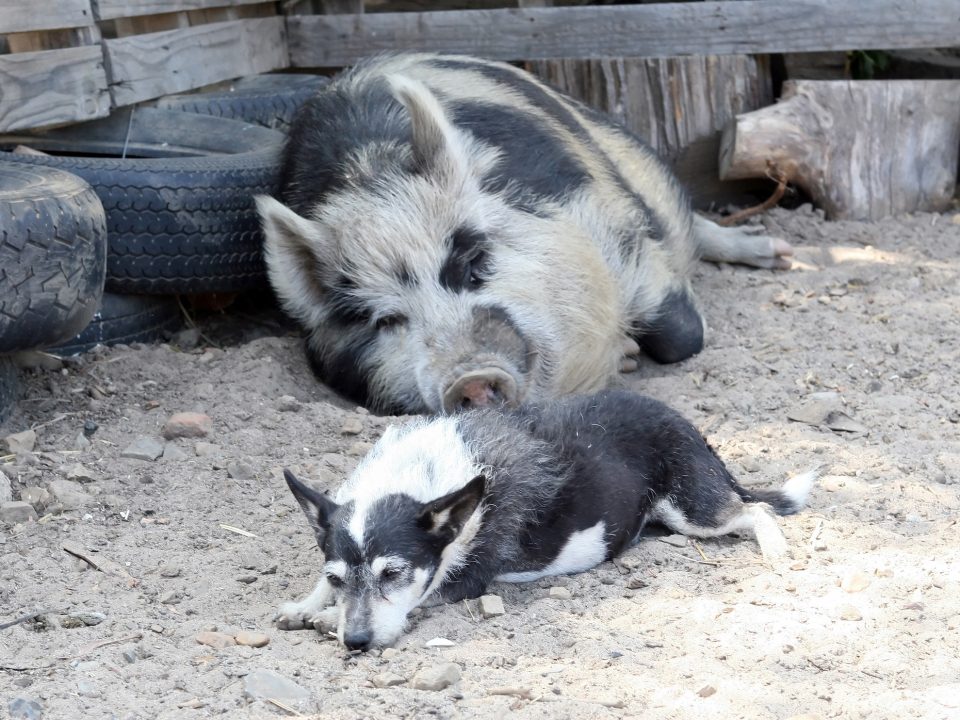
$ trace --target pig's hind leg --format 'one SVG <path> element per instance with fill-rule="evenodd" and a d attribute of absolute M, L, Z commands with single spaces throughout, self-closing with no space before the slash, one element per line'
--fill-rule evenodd
<path fill-rule="evenodd" d="M 742 228 L 736 227 L 723 227 L 701 216 L 694 216 L 693 231 L 700 250 L 701 259 L 715 262 L 738 263 L 760 268 L 775 269 L 790 269 L 793 248 L 785 240 L 762 234 L 753 234 Z"/>

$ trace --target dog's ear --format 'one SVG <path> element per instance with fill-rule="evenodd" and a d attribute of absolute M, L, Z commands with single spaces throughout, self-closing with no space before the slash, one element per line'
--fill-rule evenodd
<path fill-rule="evenodd" d="M 446 544 L 452 542 L 460 533 L 468 520 L 481 502 L 486 486 L 486 477 L 480 473 L 463 487 L 442 497 L 425 504 L 417 519 L 418 526 L 441 539 Z"/>
<path fill-rule="evenodd" d="M 322 545 L 330 524 L 330 519 L 340 506 L 331 500 L 324 494 L 320 493 L 302 482 L 289 470 L 284 469 L 283 473 L 288 486 L 304 512 L 316 536 L 318 545 Z"/>

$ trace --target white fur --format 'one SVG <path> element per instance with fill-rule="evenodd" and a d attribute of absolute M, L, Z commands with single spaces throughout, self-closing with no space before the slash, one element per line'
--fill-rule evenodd
<path fill-rule="evenodd" d="M 544 577 L 581 572 L 594 567 L 605 559 L 607 552 L 607 546 L 605 540 L 606 524 L 600 520 L 595 526 L 571 534 L 556 558 L 547 566 L 539 570 L 523 572 L 506 573 L 496 576 L 496 580 L 507 582 L 528 582 Z"/>
<path fill-rule="evenodd" d="M 816 483 L 819 474 L 818 470 L 814 469 L 798 475 L 786 481 L 779 491 L 791 501 L 797 511 L 805 507 L 811 490 Z"/>
<path fill-rule="evenodd" d="M 379 597 L 371 602 L 370 609 L 370 626 L 373 633 L 373 644 L 383 646 L 392 644 L 402 633 L 406 625 L 408 613 L 419 605 L 429 576 L 427 570 L 420 568 L 415 568 L 413 582 L 391 593 L 385 598 Z"/>

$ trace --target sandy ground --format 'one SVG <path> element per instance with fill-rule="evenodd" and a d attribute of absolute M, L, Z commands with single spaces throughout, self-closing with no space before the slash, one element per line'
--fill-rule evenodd
<path fill-rule="evenodd" d="M 36 451 L 3 460 L 15 500 L 29 487 L 55 490 L 51 498 L 33 490 L 41 521 L 0 528 L 0 623 L 40 607 L 47 615 L 0 631 L 0 708 L 48 718 L 117 718 L 270 717 L 318 713 L 321 717 L 716 718 L 960 718 L 960 387 L 955 370 L 960 354 L 960 216 L 919 215 L 876 224 L 828 223 L 808 208 L 769 213 L 762 222 L 797 246 L 797 267 L 787 274 L 702 264 L 696 283 L 711 326 L 708 347 L 696 358 L 669 368 L 645 363 L 626 383 L 676 406 L 698 425 L 745 484 L 777 483 L 796 472 L 820 465 L 823 476 L 807 512 L 781 521 L 794 556 L 778 567 L 765 566 L 751 541 L 647 538 L 619 559 L 583 574 L 524 585 L 494 584 L 506 614 L 484 620 L 470 603 L 425 610 L 393 650 L 351 656 L 317 632 L 280 632 L 270 622 L 277 605 L 305 594 L 316 580 L 320 557 L 305 521 L 281 482 L 280 469 L 288 465 L 322 486 L 334 487 L 391 419 L 370 416 L 333 397 L 311 378 L 294 332 L 271 336 L 251 321 L 253 341 L 182 351 L 168 345 L 113 348 L 56 371 L 27 372 L 22 401 L 0 436 L 35 426 Z M 162 458 L 150 462 L 120 456 L 138 438 L 159 438 L 164 421 L 179 411 L 203 411 L 213 420 L 208 437 L 167 441 Z M 214 648 L 197 642 L 203 631 L 233 636 L 244 630 L 266 633 L 269 645 Z M 442 690 L 414 690 L 414 677 L 439 668 L 460 678 Z M 267 690 L 287 708 L 255 696 L 265 670 L 296 686 Z M 85 420 L 99 424 L 89 449 L 73 450 Z M 70 473 L 90 476 L 76 485 L 57 483 Z M 435 637 L 451 640 L 449 647 L 425 647 Z"/>

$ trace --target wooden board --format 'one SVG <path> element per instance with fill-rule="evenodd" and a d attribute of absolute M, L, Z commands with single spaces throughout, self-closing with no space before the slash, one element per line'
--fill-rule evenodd
<path fill-rule="evenodd" d="M 296 16 L 289 17 L 291 64 L 297 67 L 334 67 L 348 65 L 377 52 L 393 50 L 427 50 L 478 55 L 492 59 L 521 60 L 562 58 L 649 57 L 797 52 L 857 49 L 884 49 L 952 46 L 960 35 L 960 17 L 956 0 L 871 0 L 866 12 L 863 0 L 792 0 L 788 3 L 762 0 L 727 0 L 720 2 L 669 3 L 596 7 L 517 8 L 411 13 L 372 13 L 349 15 Z"/>
<path fill-rule="evenodd" d="M 263 3 L 265 0 L 93 0 L 95 10 L 99 20 L 106 20 L 185 11 L 198 10 L 228 6 Z M 15 2 L 18 0 L 0 0 L 0 2 Z"/>
<path fill-rule="evenodd" d="M 289 66 L 284 29 L 284 18 L 278 17 L 230 21 L 104 41 L 110 76 L 110 92 L 117 107 L 169 94 L 181 92 L 228 79 L 270 71 Z"/>
<path fill-rule="evenodd" d="M 75 27 L 91 25 L 94 19 L 89 0 L 0 0 L 0 34 Z"/>
<path fill-rule="evenodd" d="M 47 51 L 0 55 L 0 131 L 67 123 L 92 119 L 108 115 L 110 107 L 101 49 L 98 45 Z"/>

